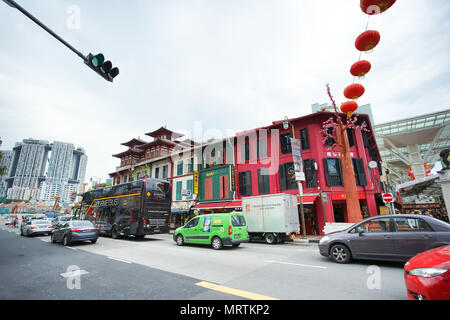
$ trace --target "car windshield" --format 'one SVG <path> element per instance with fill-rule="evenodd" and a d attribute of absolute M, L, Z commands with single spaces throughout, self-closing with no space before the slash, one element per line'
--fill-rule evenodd
<path fill-rule="evenodd" d="M 231 221 L 233 226 L 237 227 L 246 226 L 246 222 L 244 217 L 239 215 L 233 215 L 235 216 L 231 216 Z"/>
<path fill-rule="evenodd" d="M 93 224 L 89 221 L 72 221 L 72 226 L 75 227 L 93 227 Z"/>

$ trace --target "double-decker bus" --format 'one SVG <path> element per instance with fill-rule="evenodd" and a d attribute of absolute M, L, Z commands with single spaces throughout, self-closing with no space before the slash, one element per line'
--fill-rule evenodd
<path fill-rule="evenodd" d="M 149 178 L 147 179 L 95 190 L 86 192 L 83 196 L 80 213 L 82 219 L 91 221 L 98 228 L 101 235 L 111 235 L 112 239 L 116 239 L 121 236 L 127 236 L 131 235 L 138 238 L 142 238 L 147 235 L 169 233 L 169 219 L 171 207 L 171 187 L 169 182 L 162 180 Z"/>

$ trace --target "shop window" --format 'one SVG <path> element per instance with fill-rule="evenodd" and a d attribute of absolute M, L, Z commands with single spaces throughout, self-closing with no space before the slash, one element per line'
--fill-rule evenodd
<path fill-rule="evenodd" d="M 329 138 L 325 141 L 325 145 L 329 147 L 331 147 L 336 143 L 334 139 L 330 138 Z M 327 133 L 330 135 L 333 135 L 334 133 L 334 129 L 331 127 L 327 129 Z"/>
<path fill-rule="evenodd" d="M 298 188 L 296 179 L 295 178 L 295 170 L 294 165 L 291 161 L 291 163 L 287 163 L 280 166 L 279 168 L 280 186 L 281 190 L 294 190 Z"/>
<path fill-rule="evenodd" d="M 248 172 L 240 172 L 239 175 L 239 192 L 241 196 L 251 196 L 252 194 L 251 174 L 251 171 L 246 171 Z"/>
<path fill-rule="evenodd" d="M 250 160 L 250 141 L 249 137 L 245 137 L 245 143 L 241 145 L 241 158 L 243 163 Z"/>
<path fill-rule="evenodd" d="M 312 188 L 317 187 L 317 179 L 315 167 L 315 160 L 313 159 L 308 159 L 304 160 L 304 170 L 306 182 L 305 183 L 306 188 Z"/>
<path fill-rule="evenodd" d="M 349 144 L 349 146 L 352 147 L 355 145 L 354 133 L 353 129 L 349 128 L 347 129 L 347 133 Z"/>
<path fill-rule="evenodd" d="M 309 140 L 308 132 L 307 128 L 305 128 L 300 130 L 300 134 L 301 146 L 302 150 L 308 150 L 310 149 Z"/>
<path fill-rule="evenodd" d="M 268 154 L 267 149 L 267 138 L 262 138 L 258 140 L 257 141 L 257 152 L 258 158 L 262 158 L 267 157 Z"/>
<path fill-rule="evenodd" d="M 324 165 L 326 176 L 327 185 L 331 187 L 334 187 L 343 186 L 342 174 L 341 161 L 339 158 L 327 158 L 325 159 L 324 160 Z"/>
<path fill-rule="evenodd" d="M 352 159 L 353 163 L 354 173 L 355 173 L 356 185 L 359 186 L 366 186 L 367 184 L 367 180 L 365 172 L 364 164 L 362 159 Z"/>
<path fill-rule="evenodd" d="M 270 182 L 269 169 L 267 168 L 263 168 L 258 170 L 258 190 L 260 195 L 269 194 L 270 194 Z"/>
<path fill-rule="evenodd" d="M 292 149 L 291 144 L 292 133 L 287 133 L 289 134 L 284 134 L 280 135 L 280 142 L 281 150 L 282 154 L 287 154 L 292 153 Z"/>

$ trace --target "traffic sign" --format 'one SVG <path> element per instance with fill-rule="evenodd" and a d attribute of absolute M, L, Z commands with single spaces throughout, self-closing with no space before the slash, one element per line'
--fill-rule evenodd
<path fill-rule="evenodd" d="M 393 202 L 394 199 L 393 194 L 389 193 L 386 193 L 382 195 L 382 198 L 385 203 L 389 203 Z"/>

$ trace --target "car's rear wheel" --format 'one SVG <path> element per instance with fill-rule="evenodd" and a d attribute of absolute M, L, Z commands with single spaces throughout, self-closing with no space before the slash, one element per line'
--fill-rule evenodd
<path fill-rule="evenodd" d="M 63 243 L 64 246 L 70 246 L 70 242 L 68 238 L 68 236 L 64 236 Z"/>
<path fill-rule="evenodd" d="M 214 237 L 212 240 L 211 245 L 213 249 L 218 250 L 222 249 L 223 248 L 223 244 L 221 239 L 218 237 Z"/>
<path fill-rule="evenodd" d="M 337 263 L 344 264 L 350 262 L 351 258 L 351 253 L 349 249 L 345 246 L 340 244 L 333 245 L 330 251 L 330 256 L 333 261 Z"/>
<path fill-rule="evenodd" d="M 276 235 L 272 233 L 268 233 L 265 235 L 265 239 L 266 243 L 271 244 L 273 244 L 277 242 L 278 240 L 276 236 L 274 236 Z"/>
<path fill-rule="evenodd" d="M 97 241 L 97 239 L 95 239 L 90 241 L 92 242 L 90 243 L 95 244 Z"/>
<path fill-rule="evenodd" d="M 56 243 L 56 240 L 53 234 L 51 236 L 51 243 Z"/>
<path fill-rule="evenodd" d="M 176 244 L 179 246 L 183 246 L 184 244 L 184 239 L 182 235 L 180 233 L 176 238 Z"/>

